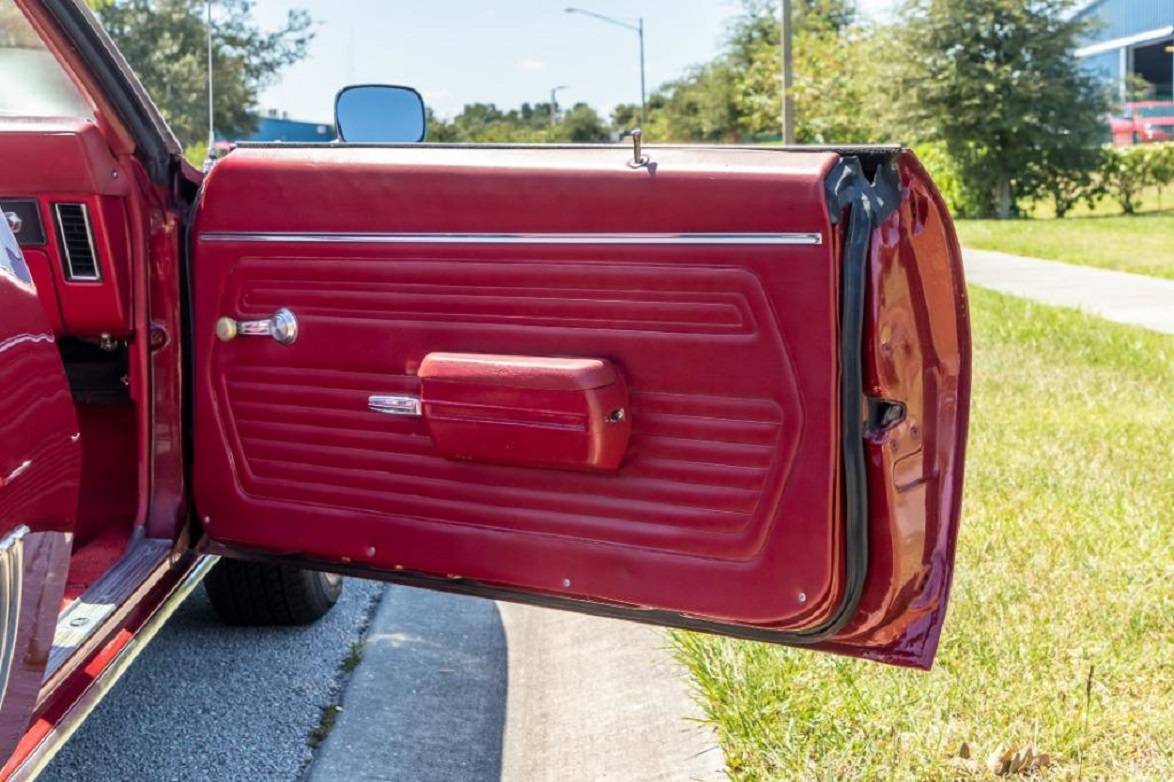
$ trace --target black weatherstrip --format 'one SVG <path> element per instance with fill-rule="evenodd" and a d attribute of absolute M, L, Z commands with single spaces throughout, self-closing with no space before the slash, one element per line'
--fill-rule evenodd
<path fill-rule="evenodd" d="M 800 646 L 823 642 L 840 630 L 855 614 L 868 571 L 868 492 L 864 446 L 867 404 L 863 391 L 862 345 L 870 242 L 872 231 L 899 205 L 900 189 L 895 165 L 897 150 L 885 149 L 868 161 L 877 168 L 870 184 L 859 157 L 842 157 L 826 178 L 826 194 L 832 224 L 848 221 L 842 262 L 841 289 L 841 442 L 844 477 L 844 507 L 846 562 L 845 587 L 841 603 L 825 623 L 798 631 L 784 631 L 714 622 L 680 614 L 625 605 L 590 602 L 547 593 L 527 593 L 466 579 L 450 579 L 405 571 L 388 571 L 362 565 L 315 561 L 294 554 L 279 555 L 207 542 L 207 551 L 233 557 L 288 564 L 293 560 L 300 566 L 441 591 L 574 611 L 586 614 L 687 629 L 745 639 Z"/>

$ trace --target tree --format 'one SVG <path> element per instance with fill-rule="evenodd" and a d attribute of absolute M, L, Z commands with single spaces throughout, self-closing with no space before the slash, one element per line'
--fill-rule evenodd
<path fill-rule="evenodd" d="M 882 81 L 883 64 L 890 59 L 884 49 L 889 42 L 878 27 L 856 23 L 853 4 L 835 0 L 805 0 L 794 8 L 792 101 L 795 109 L 796 140 L 801 143 L 858 143 L 878 141 L 889 135 L 885 122 Z M 734 72 L 738 75 L 734 85 L 739 131 L 752 137 L 779 134 L 782 103 L 781 76 L 781 23 L 777 2 L 746 1 L 744 12 L 732 29 L 728 50 Z"/>
<path fill-rule="evenodd" d="M 525 143 L 573 142 L 582 143 L 610 140 L 610 132 L 602 118 L 587 103 L 577 103 L 563 115 L 562 119 L 552 123 L 551 119 L 554 108 L 550 103 L 523 103 L 519 108 L 503 111 L 491 103 L 474 103 L 465 105 L 461 112 L 450 120 L 440 119 L 430 112 L 428 118 L 428 140 L 453 142 Z"/>
<path fill-rule="evenodd" d="M 648 120 L 642 130 L 649 141 L 680 141 L 713 142 L 737 139 L 737 108 L 734 102 L 735 75 L 729 64 L 722 59 L 692 69 L 682 78 L 663 85 L 651 95 L 648 101 Z M 639 125 L 640 106 L 631 104 L 618 106 L 613 112 L 613 123 L 618 129 L 629 130 Z"/>
<path fill-rule="evenodd" d="M 781 14 L 779 0 L 743 0 L 743 10 L 727 29 L 723 53 L 713 61 L 693 68 L 684 77 L 660 87 L 649 99 L 649 121 L 644 129 L 649 140 L 730 141 L 781 134 Z M 876 28 L 857 23 L 853 0 L 796 0 L 794 11 L 794 95 L 797 119 L 796 135 L 799 142 L 871 142 L 885 136 L 882 113 L 876 110 L 879 81 L 876 50 L 886 39 L 875 34 Z M 632 127 L 635 114 L 630 106 L 620 106 L 612 115 L 617 127 Z"/>
<path fill-rule="evenodd" d="M 567 111 L 562 118 L 551 130 L 552 140 L 564 140 L 574 143 L 588 143 L 608 141 L 611 137 L 610 130 L 596 111 L 588 104 L 580 102 Z"/>
<path fill-rule="evenodd" d="M 905 64 L 898 78 L 906 128 L 912 140 L 943 140 L 968 188 L 978 195 L 977 210 L 982 216 L 1009 217 L 1019 199 L 1034 197 L 1051 189 L 1060 207 L 1085 184 L 1084 174 L 1095 164 L 1097 140 L 1103 136 L 1103 117 L 1109 108 L 1107 92 L 1098 79 L 1080 66 L 1073 53 L 1088 24 L 1071 14 L 1072 0 L 910 0 L 901 15 L 907 20 L 898 33 Z"/>
<path fill-rule="evenodd" d="M 207 139 L 207 28 L 205 20 L 206 0 L 91 0 L 98 17 L 121 50 L 181 142 L 188 145 Z M 310 16 L 302 10 L 290 10 L 284 24 L 276 30 L 264 31 L 252 20 L 253 0 L 215 0 L 213 21 L 214 107 L 216 131 L 230 138 L 251 132 L 256 128 L 259 92 L 276 78 L 281 69 L 304 58 L 313 35 Z"/>

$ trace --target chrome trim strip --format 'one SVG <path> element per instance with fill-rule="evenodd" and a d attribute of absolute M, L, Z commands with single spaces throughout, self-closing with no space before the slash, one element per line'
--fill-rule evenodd
<path fill-rule="evenodd" d="M 297 232 L 207 232 L 200 234 L 199 239 L 206 242 L 328 244 L 345 243 L 378 244 L 505 244 L 528 245 L 822 245 L 822 233 L 815 232 L 743 233 L 465 233 Z"/>
<path fill-rule="evenodd" d="M 31 780 L 41 773 L 64 744 L 75 732 L 158 632 L 178 607 L 203 579 L 220 558 L 214 555 L 204 555 L 197 561 L 156 610 L 140 627 L 135 634 L 71 706 L 65 714 L 12 773 L 10 780 Z"/>
<path fill-rule="evenodd" d="M 102 282 L 101 266 L 94 242 L 94 235 L 87 204 L 80 202 L 59 202 L 54 204 L 54 212 L 57 223 L 57 231 L 61 246 L 61 253 L 66 263 L 67 281 L 92 282 Z M 72 258 L 64 238 L 62 225 L 61 206 L 76 206 L 80 208 L 85 226 L 88 243 L 95 270 L 93 275 L 77 275 L 74 270 Z"/>
<path fill-rule="evenodd" d="M 23 540 L 30 530 L 26 525 L 19 525 L 0 540 L 0 703 L 3 703 L 7 691 L 14 658 L 21 610 L 23 583 Z"/>

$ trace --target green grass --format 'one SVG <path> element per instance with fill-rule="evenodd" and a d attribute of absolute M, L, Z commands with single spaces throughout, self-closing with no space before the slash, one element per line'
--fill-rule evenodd
<path fill-rule="evenodd" d="M 319 723 L 306 738 L 306 745 L 312 749 L 316 749 L 327 739 L 334 728 L 338 715 L 342 712 L 342 707 L 336 703 L 322 708 Z"/>
<path fill-rule="evenodd" d="M 1081 216 L 1062 219 L 972 220 L 956 220 L 960 242 L 967 247 L 996 250 L 1009 253 L 1174 279 L 1174 209 L 1158 212 L 1147 212 L 1133 216 Z M 1174 199 L 1174 193 L 1167 193 L 1167 200 Z"/>
<path fill-rule="evenodd" d="M 934 671 L 923 673 L 793 649 L 683 633 L 673 634 L 677 653 L 693 674 L 700 701 L 718 731 L 732 776 L 738 779 L 907 780 L 971 778 L 952 760 L 965 741 L 981 763 L 993 749 L 1027 744 L 1050 755 L 1054 764 L 1041 775 L 1049 779 L 1174 780 L 1174 339 L 972 288 L 975 351 L 971 433 L 963 516 L 951 606 Z"/>

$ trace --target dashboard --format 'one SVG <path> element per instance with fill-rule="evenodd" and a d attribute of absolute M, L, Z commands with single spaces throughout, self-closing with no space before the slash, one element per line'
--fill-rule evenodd
<path fill-rule="evenodd" d="M 0 158 L 6 162 L 0 177 L 0 207 L 22 249 L 39 296 L 56 335 L 87 338 L 128 336 L 131 330 L 129 278 L 130 240 L 127 207 L 128 175 L 112 155 L 97 127 L 91 121 L 72 119 L 48 119 L 0 118 Z"/>

